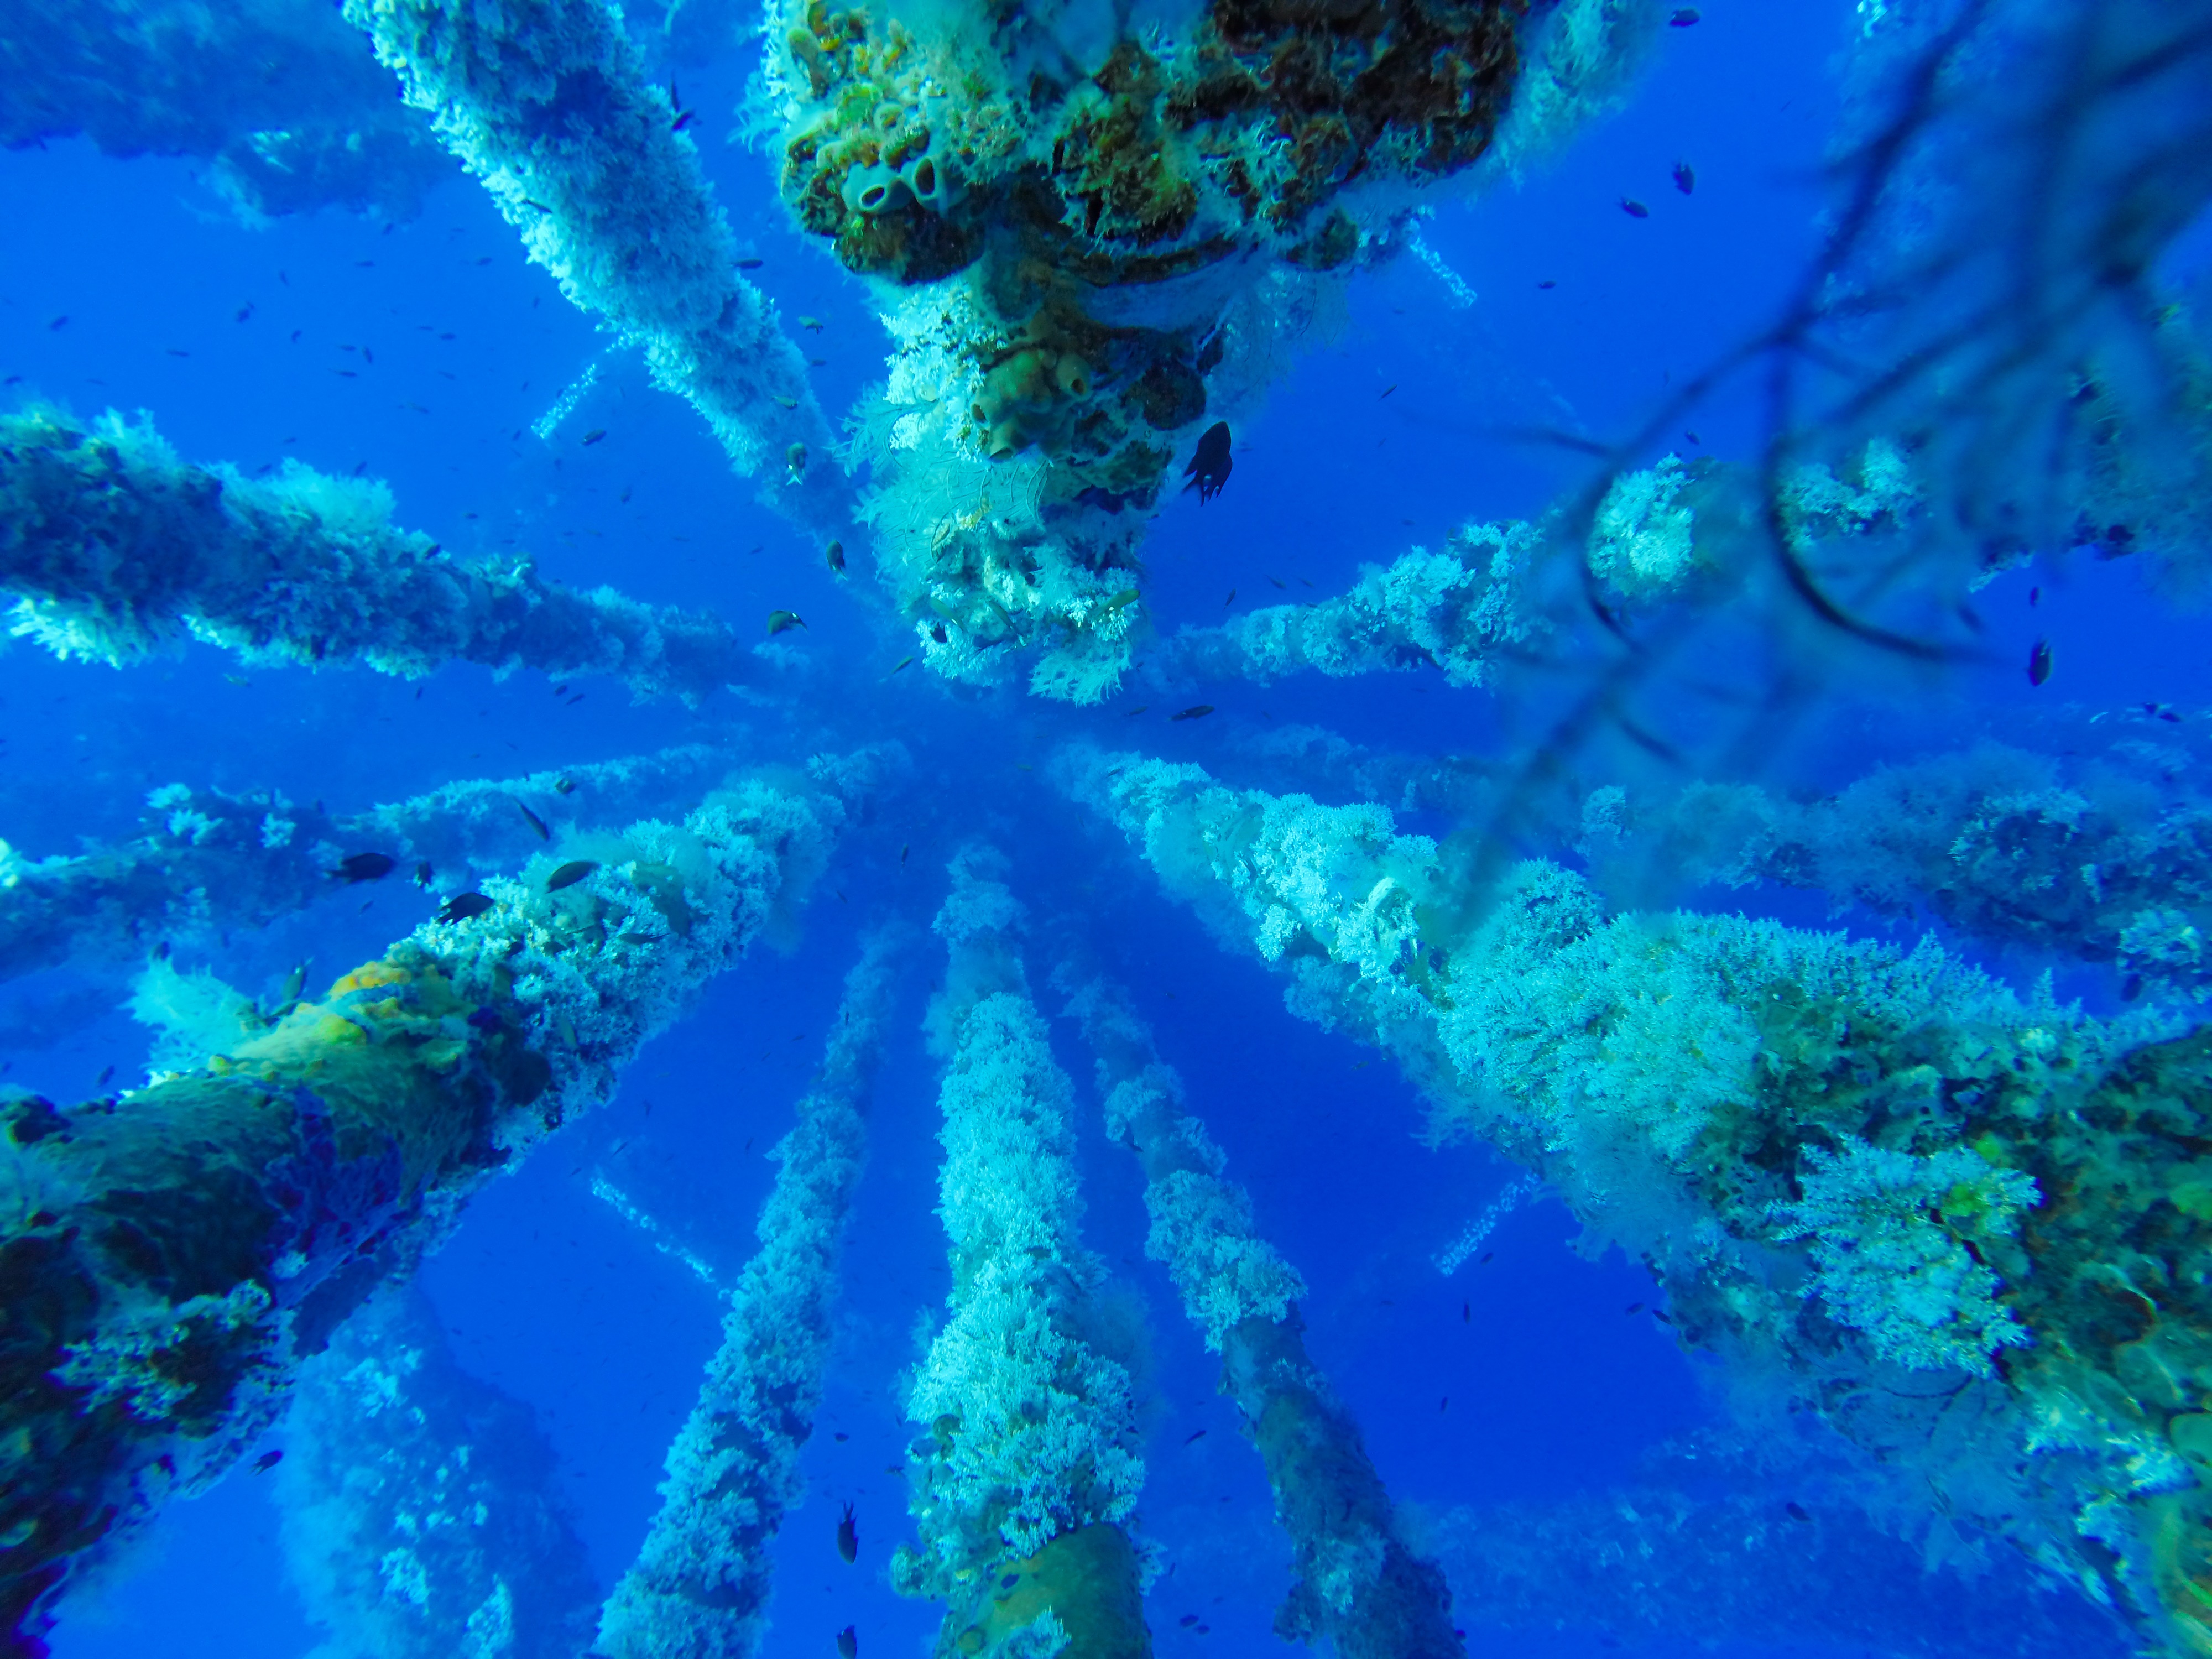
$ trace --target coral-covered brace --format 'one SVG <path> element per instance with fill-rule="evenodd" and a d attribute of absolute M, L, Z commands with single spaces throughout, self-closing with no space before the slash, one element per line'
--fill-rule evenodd
<path fill-rule="evenodd" d="M 467 921 L 428 923 L 231 1054 L 136 1092 L 63 1110 L 34 1096 L 9 1103 L 1 1157 L 0 1308 L 0 1615 L 33 1642 L 48 1602 L 79 1560 L 179 1493 L 210 1482 L 274 1419 L 291 1369 L 380 1281 L 409 1269 L 484 1179 L 606 1095 L 641 1042 L 679 1015 L 701 982 L 730 966 L 778 910 L 799 902 L 849 817 L 897 757 L 884 750 L 816 760 L 811 773 L 739 776 L 678 824 L 639 823 L 586 879 L 548 894 L 542 868 L 483 884 L 495 908 Z"/>

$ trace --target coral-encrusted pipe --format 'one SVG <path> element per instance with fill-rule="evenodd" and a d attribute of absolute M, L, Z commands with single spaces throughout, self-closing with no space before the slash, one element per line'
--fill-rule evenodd
<path fill-rule="evenodd" d="M 291 461 L 266 480 L 182 462 L 149 425 L 109 416 L 85 424 L 48 407 L 0 417 L 0 592 L 16 598 L 10 626 L 59 654 L 118 665 L 190 636 L 235 652 L 252 663 L 312 666 L 357 664 L 416 678 L 453 659 L 563 675 L 604 673 L 624 678 L 639 697 L 672 696 L 694 703 L 725 684 L 751 677 L 749 657 L 726 624 L 710 615 L 643 605 L 605 587 L 584 594 L 544 581 L 525 562 L 470 563 L 450 557 L 428 536 L 394 526 L 391 491 L 378 481 L 333 478 Z"/>
<path fill-rule="evenodd" d="M 1466 1650 L 1451 1622 L 1449 1591 L 1438 1568 L 1412 1552 L 1352 1416 L 1305 1351 L 1297 1301 L 1306 1289 L 1297 1273 L 1258 1234 L 1245 1188 L 1223 1177 L 1226 1158 L 1200 1120 L 1185 1110 L 1181 1077 L 1159 1060 L 1151 1033 L 1119 987 L 1096 978 L 1075 989 L 1069 1006 L 1095 1052 L 1109 1138 L 1133 1149 L 1144 1168 L 1151 1229 L 1146 1254 L 1167 1265 L 1192 1322 L 1224 1359 L 1224 1383 L 1263 1459 L 1281 1523 L 1292 1540 L 1297 1578 L 1275 1621 L 1279 1635 L 1314 1644 L 1326 1636 L 1343 1659 L 1460 1659 Z"/>
<path fill-rule="evenodd" d="M 1000 880 L 997 855 L 973 848 L 954 860 L 952 891 L 934 925 L 951 949 L 945 982 L 928 1016 L 933 1044 L 945 1058 L 939 1210 L 949 1239 L 952 1281 L 946 1317 L 910 1388 L 907 1413 L 922 1430 L 909 1450 L 909 1502 L 921 1539 L 894 1559 L 893 1583 L 904 1593 L 948 1604 L 935 1650 L 941 1659 L 1053 1652 L 1072 1659 L 1138 1659 L 1149 1653 L 1136 1553 L 1125 1530 L 1144 1483 L 1132 1379 L 1116 1334 L 1097 1305 L 1106 1271 L 1079 1238 L 1083 1206 L 1074 1158 L 1072 1086 L 1053 1059 L 1046 1025 L 1030 999 L 1017 946 L 1022 909 Z"/>
<path fill-rule="evenodd" d="M 798 1122 L 771 1154 L 781 1166 L 757 1228 L 762 1247 L 744 1267 L 695 1409 L 669 1451 L 661 1506 L 634 1565 L 603 1609 L 596 1651 L 610 1659 L 741 1659 L 758 1650 L 773 1578 L 770 1549 L 785 1513 L 804 1492 L 797 1463 L 818 1407 L 845 1222 L 866 1150 L 866 1109 L 904 930 L 890 927 L 872 936 L 845 982 L 845 997 L 815 1084 L 798 1106 Z"/>
<path fill-rule="evenodd" d="M 2104 1025 L 2039 994 L 2024 999 L 1925 941 L 1913 952 L 1727 915 L 1611 913 L 1583 877 L 1534 860 L 1484 884 L 1466 856 L 1396 830 L 1388 811 L 1224 788 L 1196 768 L 1079 750 L 1062 758 L 1066 789 L 1120 828 L 1223 939 L 1286 972 L 1292 1011 L 1391 1050 L 1432 1099 L 1439 1136 L 1480 1134 L 1540 1170 L 1593 1232 L 1642 1255 L 1663 1283 L 1680 1335 L 1823 1414 L 1937 1525 L 1978 1525 L 2127 1607 L 2145 1636 L 2174 1651 L 2212 1652 L 2212 1034 L 2165 1016 Z"/>
<path fill-rule="evenodd" d="M 868 750 L 799 773 L 750 774 L 709 796 L 679 824 L 646 821 L 596 842 L 591 872 L 550 892 L 550 855 L 483 888 L 488 910 L 425 925 L 231 1054 L 129 1096 L 61 1110 L 37 1097 L 7 1103 L 0 1160 L 0 1614 L 29 1643 L 76 1565 L 173 1495 L 204 1486 L 273 1419 L 291 1367 L 372 1289 L 452 1225 L 474 1188 L 611 1091 L 622 1066 L 776 915 L 799 903 L 848 819 L 896 756 Z"/>
<path fill-rule="evenodd" d="M 399 75 L 408 101 L 429 112 L 441 141 L 488 187 L 500 210 L 577 307 L 601 316 L 625 343 L 641 348 L 656 383 L 690 401 L 707 420 L 738 472 L 762 477 L 764 497 L 801 522 L 829 526 L 838 517 L 842 476 L 831 458 L 832 435 L 811 390 L 805 358 L 779 327 L 774 306 L 737 273 L 736 248 L 678 112 L 649 77 L 614 8 L 598 0 L 346 0 L 345 15 L 370 35 L 380 58 Z"/>
<path fill-rule="evenodd" d="M 151 791 L 138 836 L 34 862 L 0 842 L 0 980 L 66 964 L 86 969 L 137 968 L 161 945 L 183 945 L 224 928 L 259 927 L 314 902 L 339 885 L 332 872 L 341 858 L 369 851 L 395 859 L 394 883 L 428 863 L 431 892 L 452 896 L 482 876 L 518 863 L 542 843 L 525 810 L 560 836 L 584 821 L 602 823 L 683 809 L 733 766 L 733 751 L 694 744 L 647 755 L 500 780 L 465 780 L 360 813 L 335 815 L 272 793 L 238 795 L 173 783 Z"/>

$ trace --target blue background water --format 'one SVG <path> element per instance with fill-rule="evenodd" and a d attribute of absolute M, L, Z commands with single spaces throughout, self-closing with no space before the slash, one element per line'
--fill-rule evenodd
<path fill-rule="evenodd" d="M 892 903 L 927 915 L 955 839 L 981 830 L 1015 854 L 1018 884 L 1045 914 L 1075 914 L 1138 996 L 1274 1238 L 1308 1276 L 1312 1349 L 1351 1405 L 1395 1496 L 1426 1507 L 1552 1502 L 1634 1480 L 1648 1449 L 1720 1419 L 1711 1380 L 1646 1313 L 1650 1281 L 1632 1262 L 1577 1258 L 1563 1210 L 1540 1202 L 1504 1219 L 1488 1263 L 1444 1279 L 1431 1261 L 1513 1173 L 1479 1149 L 1424 1147 L 1418 1103 L 1384 1061 L 1289 1018 L 1258 965 L 1222 955 L 1128 859 L 1019 768 L 1072 732 L 1203 757 L 1208 732 L 1126 714 L 1141 693 L 1090 714 L 942 696 L 914 670 L 898 718 L 932 777 L 905 869 L 875 854 L 833 870 L 787 957 L 764 953 L 712 988 L 692 1018 L 649 1048 L 611 1104 L 485 1193 L 423 1276 L 462 1364 L 536 1409 L 603 1583 L 626 1566 L 651 1512 L 661 1458 L 715 1340 L 718 1310 L 708 1291 L 588 1192 L 602 1169 L 727 1276 L 744 1259 L 771 1164 L 866 916 Z M 748 631 L 774 606 L 806 615 L 802 648 L 864 682 L 902 651 L 732 476 L 695 414 L 618 358 L 550 445 L 527 430 L 604 343 L 520 251 L 479 188 L 457 175 L 413 222 L 392 227 L 332 212 L 246 230 L 219 210 L 187 164 L 59 144 L 0 159 L 0 374 L 81 411 L 147 409 L 185 457 L 253 466 L 283 457 L 390 480 L 400 519 L 460 551 L 525 549 L 548 575 L 718 611 Z M 1573 476 L 1553 451 L 1504 439 L 1501 428 L 1551 423 L 1609 434 L 1771 310 L 1814 246 L 1844 6 L 1715 0 L 1697 28 L 1672 32 L 1631 106 L 1520 188 L 1439 207 L 1427 240 L 1480 296 L 1469 309 L 1410 258 L 1359 283 L 1341 336 L 1316 342 L 1238 438 L 1235 480 L 1212 505 L 1171 500 L 1153 530 L 1151 600 L 1164 627 L 1275 601 L 1268 577 L 1328 589 L 1467 519 L 1531 514 Z M 448 667 L 422 689 L 362 672 L 251 672 L 207 648 L 120 673 L 15 648 L 0 665 L 0 834 L 35 857 L 128 830 L 147 789 L 168 781 L 281 789 L 347 811 L 444 782 L 616 757 L 714 732 L 734 707 L 632 706 L 607 682 L 568 705 L 538 676 Z M 890 1595 L 883 1567 L 904 1525 L 896 1374 L 945 1284 L 933 1205 L 935 1069 L 920 1048 L 921 981 L 903 1002 L 877 1095 L 874 1151 L 848 1250 L 838 1355 L 807 1469 L 813 1493 L 781 1540 L 774 1654 L 821 1654 L 850 1622 L 867 1654 L 921 1652 L 936 1610 Z M 1145 1295 L 1154 1338 L 1147 1526 L 1178 1564 L 1151 1606 L 1161 1654 L 1278 1652 L 1268 1623 L 1287 1571 L 1261 1475 L 1161 1273 L 1146 1261 L 1137 1175 L 1086 1123 L 1091 1240 Z M 1991 661 L 1953 669 L 1935 698 L 1865 716 L 1854 752 L 1796 756 L 1801 774 L 1837 773 L 2037 698 L 2092 706 L 2192 696 L 2205 677 L 2201 633 L 2148 602 L 2124 564 L 2020 574 L 1985 595 Z M 267 1483 L 244 1474 L 174 1508 L 106 1582 L 68 1604 L 55 1648 L 63 1656 L 299 1656 L 316 1640 L 285 1582 Z M 760 155 L 720 143 L 743 66 L 686 88 L 721 198 L 787 318 L 816 315 L 823 404 L 838 410 L 879 374 L 885 343 L 859 285 L 789 231 Z M 1387 748 L 1467 751 L 1495 737 L 1485 700 L 1418 676 L 1218 691 L 1224 721 L 1308 720 Z M 390 885 L 232 943 L 211 963 L 252 990 L 307 953 L 327 977 L 427 915 L 428 901 Z M 147 1034 L 118 1013 L 37 1046 L 39 1012 L 72 988 L 52 975 L 0 996 L 13 1081 L 67 1097 L 143 1063 Z M 1480 1629 L 1476 1652 L 1595 1654 L 1616 1638 Z M 1852 1579 L 1852 1595 L 1909 1624 L 1929 1601 L 1902 1550 L 1894 1581 Z M 1753 435 L 1748 410 L 1723 404 L 1698 419 L 1706 450 L 1740 454 Z M 2063 674 L 2037 694 L 2018 670 L 2039 630 L 2057 641 Z M 859 1566 L 836 1559 L 832 1531 L 842 1501 L 860 1515 Z M 1793 1651 L 1827 1650 L 1815 1607 Z M 2011 1651 L 2002 1624 L 1954 1638 Z M 1677 158 L 1697 167 L 1693 197 L 1668 181 Z"/>

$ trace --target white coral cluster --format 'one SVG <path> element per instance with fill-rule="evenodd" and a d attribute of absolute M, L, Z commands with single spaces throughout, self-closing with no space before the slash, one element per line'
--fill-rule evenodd
<path fill-rule="evenodd" d="M 1781 1240 L 1811 1237 L 1814 1274 L 1807 1293 L 1818 1292 L 1836 1321 L 1866 1333 L 1877 1353 L 1911 1370 L 1958 1370 L 1987 1376 L 1996 1348 L 2029 1343 L 2030 1334 L 1997 1299 L 1997 1276 L 1970 1249 L 1976 1242 L 2014 1234 L 2020 1212 L 2041 1202 L 2034 1180 L 2020 1171 L 1995 1168 L 1972 1150 L 1954 1146 L 1924 1156 L 1848 1139 L 1839 1152 L 1812 1148 L 1798 1200 L 1773 1206 Z"/>

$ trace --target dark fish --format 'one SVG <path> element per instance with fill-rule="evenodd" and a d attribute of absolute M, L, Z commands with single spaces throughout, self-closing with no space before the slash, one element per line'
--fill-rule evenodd
<path fill-rule="evenodd" d="M 594 428 L 586 434 L 580 441 L 583 447 L 590 447 L 604 440 L 606 434 L 605 428 Z"/>
<path fill-rule="evenodd" d="M 1378 396 L 1378 401 L 1389 396 L 1397 389 L 1397 383 L 1394 383 L 1383 390 Z"/>
<path fill-rule="evenodd" d="M 1463 1301 L 1462 1307 L 1462 1323 L 1471 1323 L 1471 1303 Z"/>
<path fill-rule="evenodd" d="M 247 321 L 254 313 L 256 308 L 254 303 L 249 301 L 235 313 L 235 321 L 240 323 Z"/>
<path fill-rule="evenodd" d="M 1640 1301 L 1630 1303 L 1625 1310 L 1626 1314 L 1632 1316 L 1643 1310 L 1644 1305 Z"/>
<path fill-rule="evenodd" d="M 1647 205 L 1636 198 L 1623 197 L 1619 204 L 1623 211 L 1631 217 L 1641 220 L 1650 218 L 1650 210 Z"/>
<path fill-rule="evenodd" d="M 546 890 L 554 891 L 575 884 L 599 866 L 596 860 L 579 860 L 563 863 L 547 878 Z"/>
<path fill-rule="evenodd" d="M 1140 715 L 1147 712 L 1149 705 L 1139 705 L 1127 711 L 1124 717 L 1130 718 Z"/>
<path fill-rule="evenodd" d="M 934 641 L 939 644 L 948 643 L 948 635 L 944 624 L 940 623 L 933 624 L 930 632 Z"/>
<path fill-rule="evenodd" d="M 848 1564 L 855 1563 L 857 1557 L 858 1543 L 856 1521 L 852 1504 L 847 1503 L 837 1528 L 836 1542 L 841 1558 Z"/>
<path fill-rule="evenodd" d="M 1206 1437 L 1207 1430 L 1201 1428 L 1188 1437 L 1183 1443 L 1188 1445 L 1194 1443 L 1199 1440 Z"/>
<path fill-rule="evenodd" d="M 471 890 L 455 896 L 446 902 L 437 914 L 436 921 L 450 923 L 465 921 L 483 915 L 495 907 L 495 902 L 482 893 Z"/>
<path fill-rule="evenodd" d="M 2032 586 L 2028 595 L 2027 603 L 2032 609 L 2039 605 L 2039 598 L 2040 592 L 2039 586 Z"/>
<path fill-rule="evenodd" d="M 526 805 L 516 801 L 517 808 L 542 840 L 550 842 L 550 830 L 544 822 Z"/>
<path fill-rule="evenodd" d="M 426 860 L 417 862 L 413 878 L 417 884 L 427 888 L 433 878 L 434 872 L 432 865 Z"/>
<path fill-rule="evenodd" d="M 1700 21 L 1701 14 L 1695 7 L 1684 7 L 1674 9 L 1668 20 L 1669 27 L 1679 28 L 1686 28 L 1695 25 Z"/>
<path fill-rule="evenodd" d="M 741 258 L 735 262 L 737 269 L 746 270 L 759 269 L 764 264 L 765 261 L 758 258 Z"/>
<path fill-rule="evenodd" d="M 2143 987 L 2142 976 L 2138 973 L 2130 973 L 2124 981 L 2119 993 L 2122 1002 L 2131 1002 L 2140 998 Z"/>
<path fill-rule="evenodd" d="M 1702 445 L 1702 440 L 1696 429 L 1686 429 L 1684 435 L 1688 441 L 1693 444 Z"/>
<path fill-rule="evenodd" d="M 2038 639 L 2032 647 L 2027 669 L 2027 678 L 2032 686 L 2040 687 L 2049 680 L 2052 672 L 2053 659 L 2051 647 L 2047 639 Z"/>
<path fill-rule="evenodd" d="M 806 625 L 798 613 L 786 610 L 776 610 L 770 612 L 768 621 L 767 632 L 772 636 L 793 628 L 805 629 Z"/>
<path fill-rule="evenodd" d="M 1535 285 L 1540 290 L 1549 290 L 1556 288 L 1558 284 L 1556 279 L 1540 279 Z"/>
<path fill-rule="evenodd" d="M 680 132 L 685 130 L 696 118 L 696 110 L 686 110 L 676 116 L 672 125 L 672 131 Z"/>
<path fill-rule="evenodd" d="M 283 988 L 282 995 L 283 1003 L 287 1006 L 297 1001 L 304 988 L 309 967 L 307 963 L 303 962 L 295 967 L 287 976 Z"/>
<path fill-rule="evenodd" d="M 1656 1309 L 1651 1310 L 1653 1317 L 1661 1322 L 1672 1327 L 1674 1323 L 1670 1316 L 1663 1311 Z"/>
<path fill-rule="evenodd" d="M 349 884 L 380 879 L 395 867 L 396 860 L 381 853 L 369 852 L 350 855 L 343 860 L 337 868 L 326 872 L 331 878 L 343 880 Z"/>
<path fill-rule="evenodd" d="M 895 675 L 911 664 L 915 658 L 909 653 L 901 659 L 890 672 L 890 675 Z"/>
<path fill-rule="evenodd" d="M 907 863 L 910 848 L 910 843 L 902 843 L 900 854 L 900 863 L 902 867 Z"/>
<path fill-rule="evenodd" d="M 825 550 L 825 558 L 830 568 L 835 573 L 842 574 L 847 569 L 843 549 L 840 541 L 833 539 L 828 543 Z"/>
<path fill-rule="evenodd" d="M 1812 1518 L 1808 1512 L 1801 1505 L 1793 1500 L 1785 1504 L 1785 1510 L 1791 1519 L 1801 1523 L 1809 1523 Z"/>
<path fill-rule="evenodd" d="M 1225 598 L 1224 608 L 1227 609 L 1233 605 L 1237 596 L 1237 590 L 1232 588 Z"/>
<path fill-rule="evenodd" d="M 58 331 L 66 325 L 70 319 L 67 314 L 55 316 L 46 325 L 49 331 Z"/>
<path fill-rule="evenodd" d="M 1170 716 L 1170 723 L 1206 717 L 1215 710 L 1212 705 L 1199 704 L 1182 710 Z"/>
<path fill-rule="evenodd" d="M 252 1472 L 256 1474 L 266 1473 L 282 1461 L 284 1454 L 282 1449 L 272 1449 L 263 1454 L 255 1460 L 252 1466 Z"/>
<path fill-rule="evenodd" d="M 1494 1258 L 1495 1251 L 1488 1251 L 1484 1254 L 1479 1263 L 1479 1267 L 1488 1265 Z"/>
<path fill-rule="evenodd" d="M 105 1088 L 115 1075 L 116 1066 L 112 1063 L 103 1068 L 95 1083 L 95 1090 Z"/>
<path fill-rule="evenodd" d="M 849 1625 L 838 1633 L 836 1639 L 837 1650 L 842 1659 L 856 1659 L 858 1648 L 855 1627 Z"/>
<path fill-rule="evenodd" d="M 1201 434 L 1193 458 L 1185 469 L 1189 481 L 1183 489 L 1198 489 L 1202 505 L 1221 491 L 1232 471 L 1231 429 L 1225 422 L 1218 422 Z"/>
<path fill-rule="evenodd" d="M 577 787 L 573 780 L 566 776 L 556 779 L 553 786 L 556 793 L 565 796 L 573 793 Z"/>
<path fill-rule="evenodd" d="M 1678 161 L 1674 166 L 1672 176 L 1679 191 L 1686 196 L 1693 193 L 1696 182 L 1696 173 L 1691 164 L 1685 161 Z"/>

